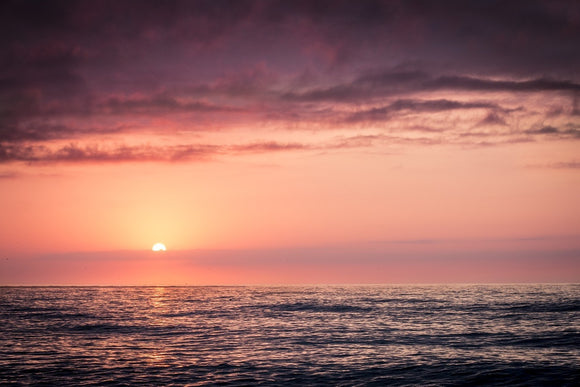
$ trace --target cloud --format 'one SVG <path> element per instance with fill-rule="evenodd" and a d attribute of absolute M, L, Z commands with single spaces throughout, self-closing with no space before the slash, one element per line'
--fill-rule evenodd
<path fill-rule="evenodd" d="M 207 145 L 195 145 L 164 147 L 142 146 L 120 146 L 109 148 L 94 146 L 79 146 L 72 144 L 53 149 L 44 146 L 18 145 L 0 146 L 0 163 L 20 162 L 46 164 L 63 163 L 101 163 L 171 161 L 194 160 L 204 160 L 216 154 L 218 148 Z"/>
<path fill-rule="evenodd" d="M 444 130 L 422 127 L 389 133 L 358 134 L 351 136 L 341 136 L 315 143 L 268 141 L 256 141 L 239 144 L 211 144 L 147 145 L 104 145 L 98 142 L 88 145 L 69 144 L 58 146 L 43 142 L 20 141 L 0 143 L 0 163 L 57 164 L 86 163 L 164 162 L 177 162 L 208 161 L 216 157 L 301 151 L 327 151 L 360 148 L 382 148 L 394 145 L 430 146 L 443 144 L 482 147 L 533 142 L 537 136 L 552 136 L 556 139 L 580 139 L 580 131 L 574 128 L 562 130 L 552 126 L 544 126 L 537 129 L 531 129 L 521 132 L 499 131 L 465 131 L 454 129 Z M 414 103 L 393 103 L 402 109 L 407 106 L 431 109 L 442 107 L 443 109 L 464 108 L 464 104 L 446 103 L 424 104 Z M 573 168 L 574 163 L 568 164 L 551 165 L 551 167 Z M 469 109 L 487 105 L 475 103 L 465 108 Z"/>
<path fill-rule="evenodd" d="M 463 102 L 444 99 L 440 99 L 438 100 L 428 100 L 424 101 L 420 100 L 397 100 L 390 105 L 390 109 L 395 110 L 408 110 L 420 112 L 434 112 L 459 109 L 477 109 L 484 108 L 499 109 L 498 105 L 487 102 Z"/>
<path fill-rule="evenodd" d="M 346 120 L 350 122 L 371 121 L 383 121 L 388 119 L 390 115 L 397 112 L 406 111 L 412 113 L 434 113 L 452 110 L 467 109 L 484 109 L 503 110 L 496 104 L 478 101 L 474 102 L 463 102 L 444 99 L 430 100 L 399 99 L 386 106 L 359 111 L 350 115 Z"/>
<path fill-rule="evenodd" d="M 169 162 L 206 161 L 216 156 L 235 155 L 316 149 L 320 147 L 298 143 L 281 143 L 272 141 L 233 145 L 191 144 L 184 145 L 160 146 L 143 145 L 135 146 L 122 145 L 105 147 L 97 145 L 80 146 L 73 144 L 52 148 L 42 145 L 26 145 L 18 144 L 4 145 L 0 144 L 0 163 L 24 162 L 29 164 L 108 163 L 141 162 Z"/>
<path fill-rule="evenodd" d="M 211 160 L 217 157 L 301 151 L 327 151 L 357 148 L 371 148 L 376 146 L 393 145 L 435 145 L 443 142 L 442 138 L 416 137 L 412 138 L 400 136 L 378 134 L 376 135 L 360 135 L 338 138 L 317 143 L 282 142 L 272 141 L 261 141 L 239 144 L 189 144 L 160 146 L 144 145 L 129 146 L 127 145 L 105 146 L 97 144 L 87 145 L 68 144 L 63 146 L 49 147 L 45 145 L 33 145 L 20 143 L 4 145 L 0 144 L 0 164 L 23 163 L 41 165 L 90 163 L 94 164 L 115 163 L 168 162 L 203 162 Z"/>
<path fill-rule="evenodd" d="M 501 80 L 494 80 L 463 76 L 443 76 L 431 80 L 425 83 L 425 89 L 447 89 L 477 91 L 498 91 L 521 92 L 563 91 L 580 91 L 580 84 L 567 80 L 559 80 L 543 78 L 539 78 L 521 81 Z"/>
<path fill-rule="evenodd" d="M 17 178 L 21 175 L 20 174 L 15 172 L 9 171 L 5 172 L 0 172 L 0 180 L 5 179 L 12 179 Z"/>
<path fill-rule="evenodd" d="M 389 71 L 378 74 L 364 75 L 359 77 L 353 81 L 323 87 L 313 88 L 302 91 L 292 91 L 282 94 L 281 99 L 294 102 L 320 102 L 324 101 L 350 103 L 358 101 L 363 101 L 379 97 L 384 97 L 399 94 L 404 94 L 419 87 L 419 85 L 429 77 L 426 73 L 415 71 L 410 72 Z"/>
<path fill-rule="evenodd" d="M 5 122 L 19 123 L 31 119 L 57 119 L 67 117 L 111 116 L 136 114 L 148 116 L 157 116 L 178 113 L 218 113 L 237 112 L 243 110 L 236 107 L 216 105 L 202 100 L 193 100 L 189 98 L 182 98 L 165 94 L 155 94 L 139 97 L 116 96 L 106 97 L 99 101 L 94 98 L 72 102 L 66 101 L 51 102 L 25 103 L 11 100 L 4 109 L 9 110 L 5 116 Z"/>
<path fill-rule="evenodd" d="M 580 6 L 574 1 L 561 1 L 556 4 L 539 1 L 513 1 L 508 5 L 492 2 L 483 4 L 448 0 L 434 6 L 428 2 L 397 2 L 377 0 L 352 1 L 344 0 L 283 1 L 168 0 L 162 3 L 143 0 L 85 2 L 77 1 L 54 1 L 49 5 L 6 0 L 2 2 L 1 17 L 3 44 L 14 59 L 39 57 L 43 47 L 58 47 L 59 57 L 74 69 L 97 63 L 105 67 L 122 67 L 128 63 L 139 65 L 134 74 L 139 74 L 157 58 L 192 60 L 193 65 L 205 65 L 203 56 L 231 50 L 233 55 L 256 63 L 268 57 L 272 63 L 294 57 L 296 66 L 308 60 L 332 66 L 351 66 L 363 58 L 372 63 L 423 61 L 464 68 L 467 73 L 478 73 L 483 69 L 494 70 L 498 73 L 528 75 L 575 69 L 580 57 L 576 49 L 579 34 L 577 20 Z M 223 66 L 223 62 L 213 61 L 214 65 Z"/>
<path fill-rule="evenodd" d="M 497 125 L 501 125 L 503 126 L 507 125 L 505 120 L 499 115 L 495 112 L 489 112 L 486 117 L 477 124 L 477 126 Z"/>
<path fill-rule="evenodd" d="M 570 161 L 566 162 L 561 162 L 553 163 L 549 165 L 550 168 L 561 169 L 580 169 L 580 161 Z"/>
<path fill-rule="evenodd" d="M 361 76 L 353 81 L 322 88 L 317 88 L 299 92 L 291 92 L 281 95 L 283 99 L 300 102 L 330 101 L 335 102 L 361 102 L 374 99 L 419 92 L 433 91 L 456 90 L 479 92 L 526 92 L 533 93 L 549 91 L 570 92 L 580 92 L 580 84 L 569 80 L 559 80 L 543 78 L 538 78 L 527 80 L 498 80 L 465 76 L 436 76 L 422 71 L 403 72 L 388 70 L 383 72 Z"/>
<path fill-rule="evenodd" d="M 559 133 L 559 130 L 557 128 L 550 126 L 545 126 L 538 129 L 531 129 L 526 131 L 527 134 L 554 134 Z"/>
<path fill-rule="evenodd" d="M 88 127 L 87 128 L 73 127 L 62 124 L 43 124 L 35 122 L 31 122 L 17 126 L 5 125 L 0 127 L 0 146 L 3 142 L 7 143 L 22 142 L 40 142 L 57 139 L 72 139 L 85 136 L 98 134 L 100 135 L 121 133 L 129 130 L 132 128 L 126 125 L 118 126 Z"/>
<path fill-rule="evenodd" d="M 566 125 L 569 127 L 565 129 L 560 129 L 553 126 L 548 125 L 537 128 L 531 129 L 526 130 L 524 133 L 531 135 L 541 135 L 554 136 L 558 138 L 580 139 L 580 130 L 573 125 Z"/>
<path fill-rule="evenodd" d="M 580 169 L 580 160 L 570 160 L 568 161 L 563 161 L 547 163 L 539 164 L 529 164 L 525 166 L 528 168 L 552 169 L 569 170 L 575 170 Z"/>
<path fill-rule="evenodd" d="M 256 142 L 248 144 L 231 146 L 227 149 L 235 153 L 255 153 L 274 152 L 283 151 L 302 150 L 313 149 L 313 147 L 304 144 L 293 142 L 295 143 L 280 143 L 272 141 L 267 142 Z"/>
<path fill-rule="evenodd" d="M 323 148 L 327 150 L 332 150 L 356 148 L 368 148 L 389 145 L 417 145 L 426 146 L 437 145 L 446 141 L 440 137 L 429 137 L 425 136 L 419 137 L 414 137 L 380 134 L 373 134 L 371 135 L 356 135 L 337 139 L 337 141 L 328 144 Z"/>
<path fill-rule="evenodd" d="M 97 106 L 95 113 L 116 114 L 129 114 L 152 115 L 181 112 L 218 112 L 223 113 L 228 112 L 239 111 L 240 109 L 230 107 L 214 105 L 203 101 L 183 101 L 171 96 L 158 95 L 145 98 L 119 98 L 113 97 L 108 99 L 102 104 Z"/>

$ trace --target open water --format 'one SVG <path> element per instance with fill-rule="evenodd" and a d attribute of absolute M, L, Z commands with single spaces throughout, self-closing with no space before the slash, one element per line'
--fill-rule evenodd
<path fill-rule="evenodd" d="M 580 285 L 493 285 L 433 286 L 210 287 L 0 287 L 0 385 L 193 385 L 504 385 L 509 386 L 580 385 Z"/>

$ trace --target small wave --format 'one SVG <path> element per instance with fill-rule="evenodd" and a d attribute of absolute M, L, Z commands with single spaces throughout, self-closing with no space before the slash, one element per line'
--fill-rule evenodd
<path fill-rule="evenodd" d="M 303 312 L 336 313 L 358 313 L 371 311 L 373 308 L 362 306 L 358 306 L 343 304 L 324 304 L 301 302 L 295 303 L 274 304 L 270 306 L 269 309 L 283 312 Z"/>
<path fill-rule="evenodd" d="M 508 311 L 526 313 L 547 313 L 556 312 L 554 313 L 563 312 L 580 312 L 580 301 L 569 301 L 567 302 L 542 302 L 524 303 L 520 303 L 513 305 L 506 305 L 505 308 Z"/>
<path fill-rule="evenodd" d="M 111 332 L 118 333 L 125 332 L 132 333 L 139 327 L 135 326 L 131 326 L 114 324 L 106 323 L 87 323 L 83 324 L 70 326 L 68 329 L 71 331 L 84 332 L 93 332 L 98 333 Z"/>
<path fill-rule="evenodd" d="M 580 340 L 580 333 L 576 332 L 561 332 L 556 334 L 532 335 L 528 337 L 516 337 L 505 341 L 504 344 L 532 347 L 553 348 L 558 348 L 567 347 L 576 348 Z"/>

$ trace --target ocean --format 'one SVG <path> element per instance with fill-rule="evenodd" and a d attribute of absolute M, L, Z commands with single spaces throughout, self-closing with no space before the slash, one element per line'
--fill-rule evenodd
<path fill-rule="evenodd" d="M 525 386 L 580 386 L 580 285 L 526 285 L 285 286 L 217 287 L 0 287 L 0 385 L 49 385 L 68 386 L 105 385 L 171 385 L 175 386 L 222 385 L 451 386 L 470 385 Z"/>

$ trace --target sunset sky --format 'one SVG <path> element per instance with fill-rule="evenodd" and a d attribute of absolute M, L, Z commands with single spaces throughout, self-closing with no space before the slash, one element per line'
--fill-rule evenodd
<path fill-rule="evenodd" d="M 190 284 L 514 282 L 580 282 L 580 1 L 89 1 L 1 1 L 0 14 L 0 285 L 41 284 Z M 168 252 L 150 252 L 155 242 L 164 242 Z"/>

